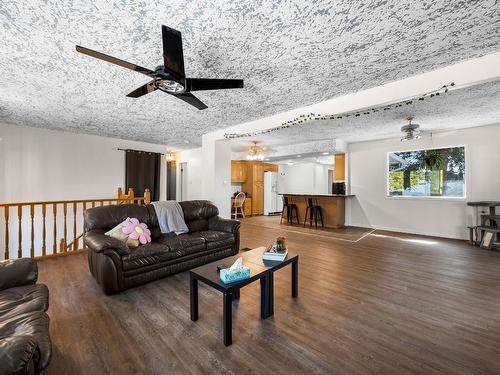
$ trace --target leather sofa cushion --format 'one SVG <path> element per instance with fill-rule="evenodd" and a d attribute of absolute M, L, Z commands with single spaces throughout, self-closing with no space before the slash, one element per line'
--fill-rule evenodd
<path fill-rule="evenodd" d="M 235 238 L 232 233 L 225 232 L 212 230 L 207 230 L 196 233 L 200 236 L 204 238 L 207 244 L 207 249 L 218 249 L 229 248 L 233 246 Z"/>
<path fill-rule="evenodd" d="M 23 337 L 31 339 L 38 345 L 38 352 L 39 356 L 38 367 L 38 371 L 46 368 L 50 360 L 51 352 L 51 343 L 49 335 L 49 317 L 43 312 L 39 311 L 35 311 L 0 320 L 0 330 L 1 334 L 0 343 L 0 348 L 3 344 L 2 339 L 12 340 L 17 337 L 21 338 Z M 28 353 L 25 353 L 23 357 L 16 360 L 25 360 Z"/>
<path fill-rule="evenodd" d="M 132 217 L 136 218 L 141 222 L 151 227 L 151 223 L 149 211 L 146 206 L 134 204 L 125 204 L 123 205 L 112 205 L 92 208 L 85 210 L 84 215 L 85 229 L 88 231 L 99 229 L 106 231 L 111 229 L 123 222 L 128 217 L 132 218 Z"/>
<path fill-rule="evenodd" d="M 184 214 L 184 219 L 186 222 L 197 219 L 207 219 L 211 217 L 216 216 L 219 214 L 218 208 L 213 204 L 209 201 L 203 200 L 193 200 L 191 201 L 187 201 L 179 202 Z"/>
<path fill-rule="evenodd" d="M 144 245 L 141 245 L 134 249 L 130 250 L 129 254 L 122 257 L 123 270 L 126 271 L 143 267 L 167 261 L 175 258 L 175 254 L 171 252 L 169 247 L 157 241 L 152 242 Z"/>
<path fill-rule="evenodd" d="M 169 261 L 191 254 L 204 251 L 206 250 L 206 244 L 205 239 L 199 236 L 198 233 L 190 233 L 177 236 L 173 235 L 164 235 L 155 241 L 148 244 L 142 245 L 135 249 L 131 250 L 129 254 L 122 257 L 123 267 L 124 271 L 128 271 L 151 265 L 155 265 L 164 262 Z"/>
<path fill-rule="evenodd" d="M 206 250 L 206 246 L 205 239 L 198 234 L 200 233 L 188 233 L 175 236 L 164 236 L 160 239 L 158 241 L 168 246 L 173 253 L 177 254 L 177 257 L 180 257 L 194 253 L 200 252 Z"/>
<path fill-rule="evenodd" d="M 13 316 L 36 311 L 47 311 L 49 304 L 49 292 L 47 286 L 43 284 L 34 284 L 23 286 L 10 288 L 6 290 L 0 291 L 0 321 L 13 317 Z"/>

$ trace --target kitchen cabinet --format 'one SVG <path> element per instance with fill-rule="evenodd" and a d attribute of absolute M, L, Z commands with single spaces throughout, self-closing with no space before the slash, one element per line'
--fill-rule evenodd
<path fill-rule="evenodd" d="M 253 185 L 252 198 L 253 196 L 252 205 L 252 214 L 255 215 L 263 215 L 264 211 L 264 185 L 263 181 L 254 181 Z"/>
<path fill-rule="evenodd" d="M 245 161 L 233 160 L 231 162 L 231 182 L 246 182 L 247 180 L 247 162 Z"/>
<path fill-rule="evenodd" d="M 251 202 L 245 201 L 244 210 L 246 216 L 248 211 L 245 211 L 245 206 L 251 211 L 251 215 L 264 215 L 264 172 L 269 171 L 278 172 L 278 165 L 269 163 L 264 163 L 260 161 L 232 161 L 232 165 L 231 176 L 232 182 L 242 182 L 241 190 L 252 196 Z"/>
<path fill-rule="evenodd" d="M 252 216 L 252 198 L 246 198 L 243 204 L 243 211 L 245 215 L 245 217 L 250 216 Z M 232 197 L 231 202 L 231 206 L 233 206 L 233 202 L 234 200 Z"/>

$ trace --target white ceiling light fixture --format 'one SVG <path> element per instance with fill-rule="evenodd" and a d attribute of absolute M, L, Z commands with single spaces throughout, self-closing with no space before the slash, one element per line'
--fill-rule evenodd
<path fill-rule="evenodd" d="M 258 142 L 253 142 L 253 144 L 250 148 L 246 157 L 247 160 L 256 161 L 262 161 L 265 159 L 264 152 L 268 149 L 265 147 L 260 146 L 256 143 Z"/>
<path fill-rule="evenodd" d="M 415 140 L 421 138 L 420 132 L 419 127 L 420 129 L 420 125 L 416 124 L 412 124 L 413 117 L 408 117 L 405 119 L 409 122 L 408 123 L 407 125 L 401 127 L 401 132 L 403 133 L 403 137 L 401 139 L 402 142 L 406 141 Z"/>

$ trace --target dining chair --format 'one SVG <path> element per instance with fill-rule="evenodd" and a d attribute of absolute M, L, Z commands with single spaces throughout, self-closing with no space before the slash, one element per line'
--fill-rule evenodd
<path fill-rule="evenodd" d="M 237 219 L 239 214 L 244 218 L 245 218 L 244 210 L 243 209 L 243 205 L 246 198 L 246 197 L 245 193 L 241 192 L 239 192 L 236 196 L 233 201 L 231 217 Z"/>

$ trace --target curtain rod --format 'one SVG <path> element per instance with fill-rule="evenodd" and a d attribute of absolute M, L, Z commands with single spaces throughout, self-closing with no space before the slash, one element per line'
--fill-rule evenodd
<path fill-rule="evenodd" d="M 163 156 L 166 154 L 160 153 L 147 151 L 135 150 L 131 149 L 127 149 L 117 148 L 116 150 L 128 152 L 146 153 L 149 154 L 159 154 Z"/>

